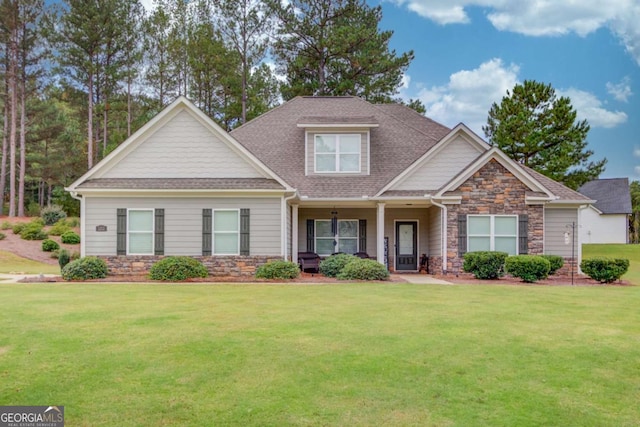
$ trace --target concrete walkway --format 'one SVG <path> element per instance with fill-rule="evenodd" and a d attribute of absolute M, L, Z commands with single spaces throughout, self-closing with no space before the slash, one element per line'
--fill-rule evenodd
<path fill-rule="evenodd" d="M 56 277 L 56 275 L 46 274 L 45 275 L 41 274 L 8 274 L 0 273 L 0 284 L 13 283 L 17 283 L 21 280 L 25 278 L 38 278 L 42 282 L 47 282 L 47 278 L 52 277 L 50 278 Z"/>
<path fill-rule="evenodd" d="M 452 285 L 452 283 L 439 279 L 437 279 L 430 275 L 424 274 L 395 274 L 393 275 L 399 277 L 409 283 L 416 284 L 433 284 L 448 285 Z"/>

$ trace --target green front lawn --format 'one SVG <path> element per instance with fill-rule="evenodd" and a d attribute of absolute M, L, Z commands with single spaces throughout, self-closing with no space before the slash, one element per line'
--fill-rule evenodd
<path fill-rule="evenodd" d="M 43 263 L 20 257 L 9 252 L 0 250 L 0 273 L 11 274 L 9 273 L 23 274 L 60 274 L 60 269 L 58 265 L 52 265 Z"/>
<path fill-rule="evenodd" d="M 502 286 L 498 285 L 438 286 L 395 284 L 289 285 L 77 284 L 0 284 L 0 405 L 64 405 L 68 426 L 212 425 L 391 426 L 633 426 L 640 420 L 640 287 Z"/>

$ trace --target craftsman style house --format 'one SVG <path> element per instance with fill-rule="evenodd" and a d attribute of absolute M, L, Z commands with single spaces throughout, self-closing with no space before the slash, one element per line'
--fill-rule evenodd
<path fill-rule="evenodd" d="M 579 211 L 589 206 L 592 200 L 515 162 L 461 124 L 449 129 L 399 104 L 374 105 L 356 97 L 297 97 L 229 133 L 223 130 L 186 99 L 181 96 L 93 168 L 66 189 L 81 201 L 82 255 L 96 255 L 106 259 L 114 273 L 145 271 L 158 256 L 183 255 L 201 258 L 212 274 L 252 274 L 256 266 L 271 259 L 297 259 L 299 252 L 314 252 L 324 257 L 336 252 L 364 253 L 396 271 L 419 271 L 421 257 L 431 273 L 458 273 L 465 251 L 499 250 L 514 254 L 556 254 L 571 257 L 570 237 L 579 249 L 579 236 L 573 236 L 571 225 L 579 222 Z"/>

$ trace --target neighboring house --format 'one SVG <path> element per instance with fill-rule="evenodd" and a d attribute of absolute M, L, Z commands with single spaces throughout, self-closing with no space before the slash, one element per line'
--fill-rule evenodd
<path fill-rule="evenodd" d="M 632 212 L 632 208 L 629 183 L 628 178 L 614 178 L 612 179 L 600 179 L 588 182 L 579 188 L 579 192 L 596 201 L 589 208 L 581 211 L 581 224 L 580 235 L 583 243 L 628 243 L 629 217 Z"/>
<path fill-rule="evenodd" d="M 180 97 L 84 175 L 66 189 L 81 200 L 82 254 L 105 257 L 114 272 L 134 272 L 146 269 L 160 255 L 186 255 L 201 258 L 213 274 L 251 274 L 256 266 L 270 259 L 297 259 L 298 252 L 315 252 L 324 257 L 335 252 L 365 252 L 394 271 L 418 271 L 421 254 L 427 254 L 430 273 L 459 273 L 465 251 L 500 250 L 515 254 L 551 253 L 571 257 L 571 245 L 564 240 L 573 223 L 579 223 L 579 210 L 589 205 L 591 199 L 516 163 L 461 124 L 449 129 L 399 104 L 374 105 L 356 97 L 297 97 L 227 134 L 185 98 Z M 578 236 L 574 236 L 576 257 L 580 257 Z"/>

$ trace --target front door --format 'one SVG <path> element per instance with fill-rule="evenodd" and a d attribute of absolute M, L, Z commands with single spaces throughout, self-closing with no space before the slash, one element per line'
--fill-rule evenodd
<path fill-rule="evenodd" d="M 396 258 L 395 267 L 396 271 L 417 271 L 417 222 L 413 221 L 403 221 L 401 222 L 396 222 Z"/>

